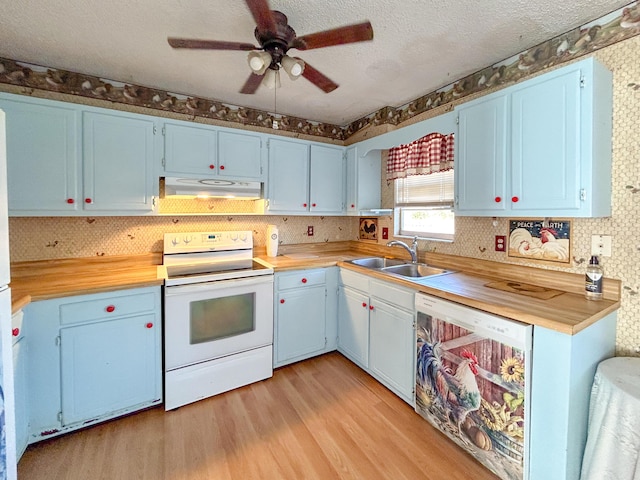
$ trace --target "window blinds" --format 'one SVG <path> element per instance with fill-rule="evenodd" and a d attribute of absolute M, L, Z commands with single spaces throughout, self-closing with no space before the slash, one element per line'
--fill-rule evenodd
<path fill-rule="evenodd" d="M 444 171 L 436 172 L 426 175 L 416 175 L 403 178 L 399 178 L 394 181 L 395 185 L 395 203 L 396 207 L 405 207 L 418 206 L 434 208 L 452 208 L 454 200 L 454 169 Z"/>

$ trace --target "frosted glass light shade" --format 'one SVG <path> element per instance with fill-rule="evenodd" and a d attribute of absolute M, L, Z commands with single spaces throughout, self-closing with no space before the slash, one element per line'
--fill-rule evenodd
<path fill-rule="evenodd" d="M 299 59 L 295 59 L 287 55 L 284 55 L 281 61 L 281 64 L 285 71 L 291 79 L 291 80 L 295 80 L 301 76 L 304 70 L 305 65 L 303 61 Z"/>
<path fill-rule="evenodd" d="M 268 89 L 273 89 L 281 87 L 280 80 L 279 70 L 267 69 L 262 82 Z"/>
<path fill-rule="evenodd" d="M 260 75 L 264 74 L 267 69 L 270 65 L 272 61 L 272 57 L 268 52 L 264 51 L 251 51 L 248 55 L 248 62 L 251 69 L 255 74 Z"/>

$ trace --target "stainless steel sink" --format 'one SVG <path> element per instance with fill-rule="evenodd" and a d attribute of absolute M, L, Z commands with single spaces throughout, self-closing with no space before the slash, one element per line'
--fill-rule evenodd
<path fill-rule="evenodd" d="M 351 260 L 350 263 L 360 266 L 368 268 L 377 269 L 381 269 L 387 267 L 404 265 L 405 261 L 399 259 L 395 259 L 379 257 L 371 257 L 367 258 L 363 258 Z"/>
<path fill-rule="evenodd" d="M 413 279 L 419 279 L 435 275 L 439 275 L 450 272 L 450 271 L 424 264 L 404 264 L 400 265 L 387 267 L 382 269 L 383 272 Z"/>

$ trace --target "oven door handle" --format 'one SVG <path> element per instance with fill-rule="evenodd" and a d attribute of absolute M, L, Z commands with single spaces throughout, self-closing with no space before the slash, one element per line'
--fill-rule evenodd
<path fill-rule="evenodd" d="M 255 285 L 273 283 L 273 275 L 259 275 L 261 276 L 246 277 L 238 279 L 233 279 L 205 282 L 201 282 L 192 284 L 165 286 L 165 296 L 181 294 L 180 295 L 205 291 L 219 290 L 225 288 L 249 285 Z"/>

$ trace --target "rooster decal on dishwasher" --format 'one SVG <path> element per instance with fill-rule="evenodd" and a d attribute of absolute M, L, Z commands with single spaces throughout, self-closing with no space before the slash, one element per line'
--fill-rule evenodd
<path fill-rule="evenodd" d="M 478 410 L 481 405 L 481 396 L 476 379 L 478 372 L 478 361 L 475 355 L 467 350 L 463 350 L 461 354 L 462 360 L 457 367 L 455 372 L 442 361 L 439 342 L 433 343 L 425 342 L 419 347 L 417 359 L 417 371 L 418 381 L 433 394 L 434 401 L 440 404 L 443 410 L 447 412 L 448 420 L 457 430 L 458 435 L 463 439 L 461 427 L 469 413 Z"/>

